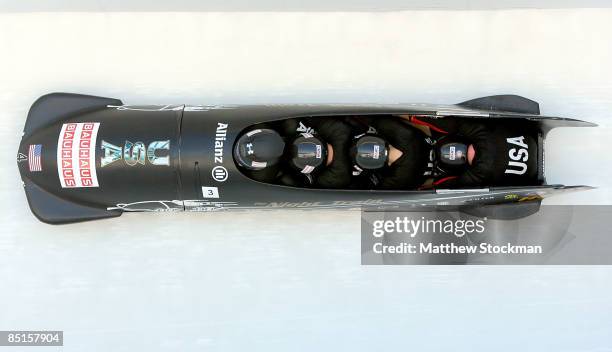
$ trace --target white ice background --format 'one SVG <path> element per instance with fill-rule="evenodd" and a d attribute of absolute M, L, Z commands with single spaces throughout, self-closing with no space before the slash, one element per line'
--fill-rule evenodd
<path fill-rule="evenodd" d="M 115 219 L 65 226 L 40 224 L 29 211 L 14 159 L 29 106 L 38 96 L 58 90 L 120 98 L 127 104 L 156 103 L 220 104 L 224 103 L 401 102 L 455 103 L 481 96 L 508 93 L 522 95 L 540 102 L 543 114 L 578 118 L 600 124 L 597 128 L 555 130 L 548 138 L 546 166 L 549 183 L 594 185 L 599 189 L 552 199 L 549 204 L 610 204 L 612 200 L 611 114 L 612 110 L 612 9 L 420 11 L 361 13 L 0 13 L 0 217 L 0 329 L 56 329 L 65 331 L 65 351 L 188 351 L 303 350 L 373 351 L 383 349 L 440 350 L 609 351 L 612 328 L 611 271 L 608 267 L 365 267 L 360 265 L 359 212 L 333 211 L 294 211 L 175 214 L 127 214 Z"/>

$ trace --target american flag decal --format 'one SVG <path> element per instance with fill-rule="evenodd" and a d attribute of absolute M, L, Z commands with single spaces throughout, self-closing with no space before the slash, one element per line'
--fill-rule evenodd
<path fill-rule="evenodd" d="M 29 167 L 29 171 L 32 172 L 38 171 L 42 171 L 41 157 L 42 145 L 38 144 L 34 145 L 30 145 L 29 148 L 28 161 Z"/>

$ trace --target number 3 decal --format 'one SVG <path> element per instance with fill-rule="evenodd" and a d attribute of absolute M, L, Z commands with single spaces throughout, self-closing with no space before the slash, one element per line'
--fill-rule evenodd
<path fill-rule="evenodd" d="M 219 194 L 218 189 L 217 187 L 202 187 L 202 194 L 203 198 L 219 198 Z"/>

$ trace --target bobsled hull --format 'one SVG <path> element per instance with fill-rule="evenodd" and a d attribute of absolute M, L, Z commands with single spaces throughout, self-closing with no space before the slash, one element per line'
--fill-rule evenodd
<path fill-rule="evenodd" d="M 17 157 L 18 165 L 31 211 L 43 222 L 57 224 L 113 217 L 128 211 L 213 211 L 247 209 L 359 208 L 392 209 L 415 206 L 454 206 L 470 208 L 505 204 L 505 209 L 514 209 L 506 204 L 531 204 L 529 213 L 537 210 L 541 198 L 561 192 L 588 189 L 584 186 L 546 185 L 541 161 L 539 183 L 529 187 L 495 187 L 479 189 L 406 191 L 342 190 L 299 188 L 257 182 L 243 175 L 233 161 L 232 150 L 236 137 L 247 127 L 257 123 L 301 116 L 320 116 L 408 114 L 433 117 L 452 116 L 492 119 L 516 119 L 516 123 L 533 124 L 540 132 L 539 160 L 543 160 L 543 140 L 549 129 L 560 126 L 594 126 L 590 123 L 571 119 L 540 116 L 538 104 L 528 99 L 511 95 L 485 97 L 454 105 L 399 104 L 383 105 L 334 105 L 187 106 L 183 105 L 144 106 L 124 105 L 120 100 L 93 96 L 62 93 L 54 93 L 38 98 L 29 111 Z"/>

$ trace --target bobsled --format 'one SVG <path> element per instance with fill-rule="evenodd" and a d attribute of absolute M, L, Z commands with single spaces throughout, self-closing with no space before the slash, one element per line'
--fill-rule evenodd
<path fill-rule="evenodd" d="M 169 105 L 149 106 L 127 105 L 116 99 L 68 93 L 53 93 L 40 97 L 29 110 L 17 156 L 17 163 L 31 212 L 44 223 L 59 224 L 115 217 L 125 212 L 140 211 L 216 211 L 259 209 L 336 209 L 340 208 L 401 209 L 408 207 L 424 207 L 453 206 L 477 212 L 481 209 L 504 209 L 504 216 L 522 216 L 536 211 L 543 198 L 563 192 L 590 189 L 586 186 L 550 185 L 546 183 L 544 171 L 544 142 L 547 132 L 556 127 L 579 127 L 596 125 L 575 119 L 541 116 L 538 103 L 516 95 L 501 95 L 480 98 L 452 105 L 412 104 L 356 104 L 232 105 Z M 329 118 L 355 115 L 372 117 L 395 115 L 423 116 L 432 118 L 455 117 L 503 121 L 510 120 L 514 124 L 525 124 L 538 131 L 538 147 L 529 155 L 537 158 L 538 175 L 533 184 L 514 187 L 507 186 L 465 189 L 387 190 L 319 189 L 258 182 L 246 176 L 236 164 L 232 151 L 236 139 L 249 127 L 261 123 L 301 117 Z"/>

